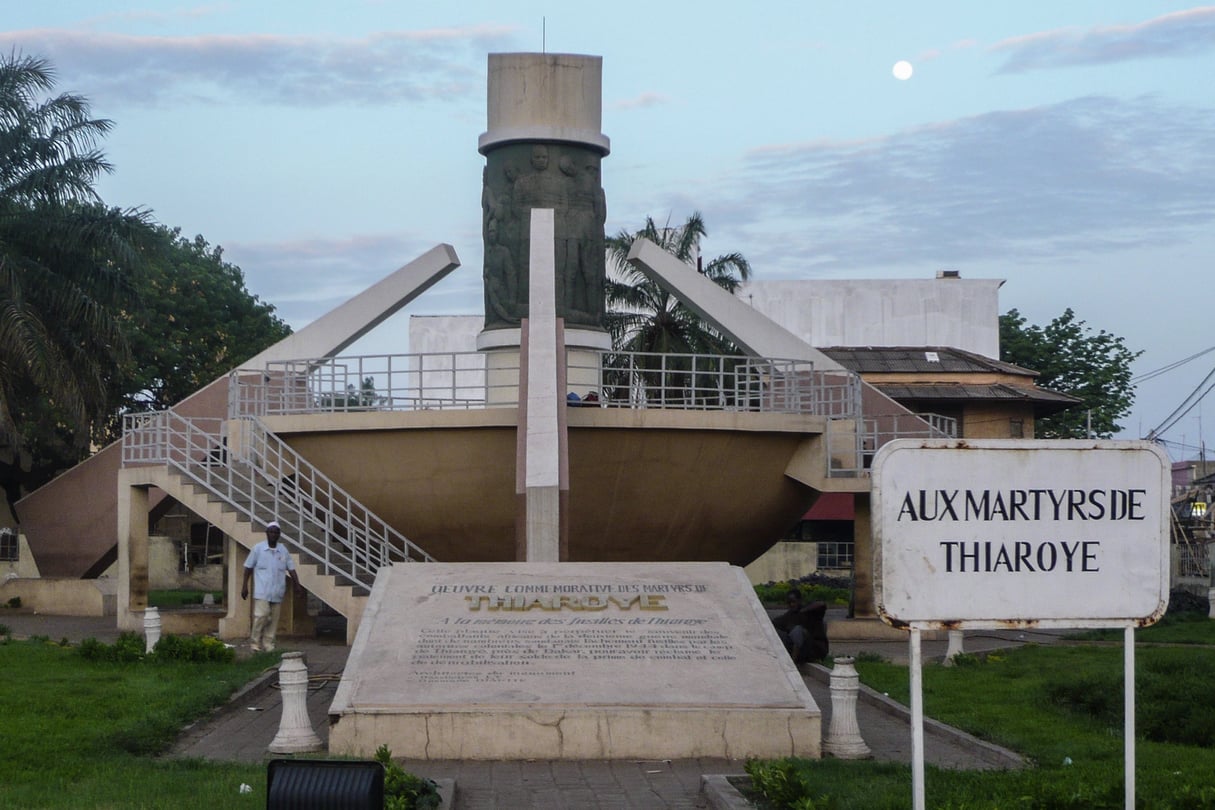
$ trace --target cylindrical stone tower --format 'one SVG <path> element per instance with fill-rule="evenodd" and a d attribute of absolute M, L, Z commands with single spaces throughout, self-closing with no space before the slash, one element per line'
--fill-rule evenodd
<path fill-rule="evenodd" d="M 533 53 L 489 54 L 488 71 L 488 130 L 480 136 L 478 149 L 486 158 L 482 197 L 484 264 L 485 326 L 477 345 L 484 350 L 519 345 L 518 327 L 528 312 L 529 225 L 531 208 L 554 209 L 557 316 L 565 319 L 566 345 L 610 349 L 610 341 L 604 329 L 604 296 L 606 203 L 600 176 L 601 159 L 609 153 L 609 139 L 600 132 L 602 58 L 597 56 Z"/>

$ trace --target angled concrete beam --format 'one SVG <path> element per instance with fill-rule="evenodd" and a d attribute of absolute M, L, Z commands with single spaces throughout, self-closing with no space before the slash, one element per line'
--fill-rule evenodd
<path fill-rule="evenodd" d="M 636 267 L 718 330 L 727 336 L 748 354 L 759 357 L 810 361 L 818 371 L 832 370 L 843 371 L 843 367 L 761 313 L 749 306 L 649 240 L 640 237 L 633 243 L 627 258 L 629 263 Z"/>
<path fill-rule="evenodd" d="M 241 365 L 248 368 L 260 368 L 269 362 L 296 359 L 305 359 L 335 356 L 372 330 L 452 272 L 460 263 L 453 247 L 446 243 L 438 245 L 301 329 Z"/>
<path fill-rule="evenodd" d="M 79 577 L 105 564 L 118 543 L 118 474 L 121 456 L 121 442 L 114 442 L 16 503 L 16 510 L 36 561 L 44 576 Z M 333 357 L 416 298 L 460 265 L 452 245 L 440 244 L 361 293 L 237 367 L 258 370 L 270 362 L 295 359 L 312 359 Z M 172 407 L 175 412 L 192 417 L 226 417 L 229 374 L 222 375 Z"/>

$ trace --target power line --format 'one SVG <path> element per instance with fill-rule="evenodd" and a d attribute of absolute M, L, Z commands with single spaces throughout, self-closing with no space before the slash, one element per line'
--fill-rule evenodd
<path fill-rule="evenodd" d="M 1213 346 L 1178 361 L 1169 364 L 1161 368 L 1140 375 L 1131 379 L 1130 383 L 1135 384 L 1147 381 L 1177 368 L 1189 362 L 1215 350 L 1215 346 Z"/>
<path fill-rule="evenodd" d="M 1147 438 L 1152 439 L 1158 436 L 1172 427 L 1215 388 L 1215 367 L 1208 374 L 1181 404 L 1156 428 L 1150 431 Z M 1199 393 L 1206 385 L 1206 389 Z"/>
<path fill-rule="evenodd" d="M 1198 445 L 1190 442 L 1170 440 L 1157 437 L 1153 441 L 1157 444 L 1175 451 L 1182 456 L 1192 453 L 1199 453 L 1205 450 L 1205 445 L 1200 438 Z"/>

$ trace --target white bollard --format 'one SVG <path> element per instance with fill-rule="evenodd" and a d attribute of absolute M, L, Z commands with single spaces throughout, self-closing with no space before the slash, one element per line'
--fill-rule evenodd
<path fill-rule="evenodd" d="M 1215 619 L 1215 587 L 1211 587 L 1208 592 L 1209 608 L 1208 618 Z"/>
<path fill-rule="evenodd" d="M 162 621 L 157 607 L 152 606 L 145 609 L 144 627 L 146 646 L 145 652 L 151 654 L 161 637 Z"/>
<path fill-rule="evenodd" d="M 308 675 L 303 652 L 288 652 L 283 654 L 279 670 L 279 682 L 282 699 L 282 713 L 279 731 L 267 749 L 272 753 L 284 754 L 317 751 L 323 747 L 321 740 L 313 731 L 307 709 L 307 695 Z"/>
<path fill-rule="evenodd" d="M 948 645 L 943 664 L 945 666 L 953 666 L 955 657 L 960 654 L 964 654 L 963 635 L 963 631 L 959 630 L 948 630 Z"/>
<path fill-rule="evenodd" d="M 830 680 L 831 704 L 832 710 L 828 733 L 823 742 L 822 751 L 840 759 L 865 759 L 873 755 L 861 736 L 856 713 L 859 690 L 859 677 L 854 666 L 854 659 L 850 657 L 835 658 Z"/>

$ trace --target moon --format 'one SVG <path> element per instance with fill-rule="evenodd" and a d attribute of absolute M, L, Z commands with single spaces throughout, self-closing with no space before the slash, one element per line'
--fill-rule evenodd
<path fill-rule="evenodd" d="M 914 70 L 912 64 L 905 60 L 900 60 L 893 65 L 892 72 L 893 76 L 900 81 L 906 81 L 912 77 Z"/>

